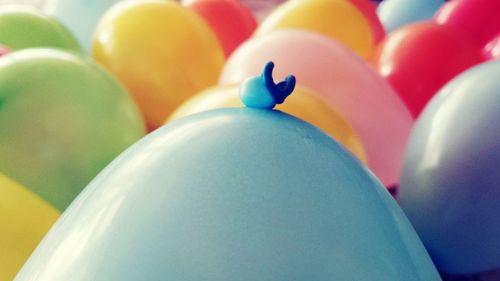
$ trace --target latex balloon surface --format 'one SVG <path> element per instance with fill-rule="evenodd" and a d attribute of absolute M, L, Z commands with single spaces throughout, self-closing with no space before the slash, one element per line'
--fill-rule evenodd
<path fill-rule="evenodd" d="M 296 78 L 290 76 L 276 85 L 271 79 L 256 77 L 243 83 L 242 100 L 249 108 L 226 108 L 193 115 L 176 121 L 152 133 L 119 157 L 98 177 L 72 205 L 38 248 L 17 277 L 16 281 L 67 280 L 163 280 L 206 281 L 261 280 L 265 281 L 290 280 L 373 280 L 373 275 L 387 281 L 412 280 L 440 280 L 424 248 L 402 212 L 386 190 L 356 159 L 334 140 L 315 127 L 289 115 L 271 109 L 274 104 L 280 104 L 293 90 Z"/>
<path fill-rule="evenodd" d="M 38 47 L 46 47 L 59 48 L 79 52 L 81 52 L 81 48 L 71 33 L 61 24 L 57 21 L 47 16 L 33 8 L 25 7 L 5 7 L 0 10 L 0 44 L 1 44 L 13 50 Z"/>
<path fill-rule="evenodd" d="M 24 263 L 49 229 L 59 216 L 59 212 L 34 194 L 29 191 L 25 188 L 0 173 L 0 259 L 0 280 L 13 280 L 14 276 L 21 268 Z"/>
<path fill-rule="evenodd" d="M 485 45 L 487 43 L 500 33 L 500 1 L 494 0 L 457 0 L 455 1 L 448 1 L 435 16 L 435 20 L 439 23 L 447 25 L 457 29 L 481 45 Z"/>
<path fill-rule="evenodd" d="M 406 26 L 387 36 L 385 40 L 379 45 L 373 59 L 375 68 L 394 88 L 405 102 L 415 117 L 417 117 L 427 103 L 441 87 L 461 72 L 483 61 L 484 57 L 480 48 L 474 43 L 457 31 L 449 27 L 430 22 L 418 23 Z"/>
<path fill-rule="evenodd" d="M 352 3 L 346 0 L 291 0 L 281 5 L 268 16 L 261 24 L 257 30 L 255 35 L 261 35 L 268 34 L 277 29 L 303 29 L 320 33 L 339 42 L 343 43 L 359 55 L 365 58 L 369 57 L 373 51 L 374 37 L 369 21 L 364 16 Z"/>
<path fill-rule="evenodd" d="M 300 86 L 295 88 L 294 94 L 290 96 L 285 103 L 276 107 L 277 109 L 295 116 L 318 127 L 341 143 L 362 161 L 366 161 L 366 157 L 362 142 L 358 135 L 349 123 L 335 110 L 329 105 L 322 100 L 311 90 Z M 232 107 L 241 107 L 242 103 L 240 99 L 239 90 L 239 85 L 231 85 L 227 86 L 220 86 L 211 88 L 195 96 L 179 107 L 169 118 L 169 122 L 182 117 L 196 113 L 219 108 Z"/>
<path fill-rule="evenodd" d="M 58 209 L 63 210 L 100 170 L 126 148 L 144 135 L 145 131 L 143 122 L 134 103 L 125 90 L 107 73 L 91 61 L 66 52 L 47 49 L 30 49 L 11 53 L 0 58 L 0 129 L 0 171 L 22 184 Z"/>
<path fill-rule="evenodd" d="M 287 73 L 294 73 L 302 85 L 313 90 L 342 114 L 358 133 L 366 150 L 369 166 L 386 185 L 392 185 L 398 182 L 401 161 L 405 146 L 413 124 L 413 118 L 399 97 L 383 79 L 364 61 L 342 45 L 319 35 L 310 32 L 295 30 L 281 30 L 246 42 L 230 57 L 224 69 L 220 80 L 220 84 L 232 84 L 241 82 L 247 77 L 259 74 L 262 64 L 270 60 L 277 62 L 277 76 L 282 76 Z"/>
<path fill-rule="evenodd" d="M 365 18 L 369 23 L 372 31 L 374 42 L 377 43 L 385 37 L 385 33 L 384 28 L 376 12 L 376 8 L 371 1 L 365 0 L 347 0 L 351 3 L 363 14 Z"/>
<path fill-rule="evenodd" d="M 244 4 L 237 0 L 197 0 L 189 2 L 188 7 L 192 9 L 205 19 L 216 34 L 224 50 L 226 57 L 230 55 L 234 49 L 251 36 L 257 25 L 256 21 L 252 13 Z"/>
<path fill-rule="evenodd" d="M 113 5 L 122 0 L 47 0 L 44 6 L 44 11 L 48 14 L 60 20 L 77 38 L 79 42 L 84 48 L 87 53 L 90 53 L 92 39 L 97 23 L 106 11 Z"/>
<path fill-rule="evenodd" d="M 448 273 L 463 273 L 480 272 L 493 269 L 500 269 L 500 226 L 497 221 L 500 216 L 500 174 L 497 169 L 500 158 L 500 80 L 500 61 L 494 61 L 472 68 L 451 81 L 436 95 L 418 120 L 410 141 L 405 159 L 400 188 L 400 202 L 428 249 L 438 269 Z"/>
<path fill-rule="evenodd" d="M 437 10 L 445 3 L 445 0 L 385 0 L 379 5 L 377 10 L 379 17 L 382 22 L 386 32 L 389 33 L 394 31 L 403 26 L 408 24 L 432 19 Z"/>
<path fill-rule="evenodd" d="M 114 6 L 104 17 L 97 30 L 93 48 L 93 57 L 119 78 L 134 96 L 147 122 L 149 129 L 154 129 L 161 125 L 169 114 L 184 101 L 201 90 L 206 88 L 216 83 L 224 62 L 224 55 L 215 35 L 204 21 L 194 12 L 172 1 L 163 1 L 147 0 L 145 1 L 125 1 Z"/>

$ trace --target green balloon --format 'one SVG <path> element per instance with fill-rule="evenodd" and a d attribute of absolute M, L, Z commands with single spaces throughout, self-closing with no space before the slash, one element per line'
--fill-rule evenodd
<path fill-rule="evenodd" d="M 144 122 L 133 100 L 122 86 L 104 70 L 90 60 L 64 51 L 52 49 L 29 49 L 11 53 L 0 58 L 0 172 L 16 180 L 46 200 L 62 212 L 85 186 L 112 160 L 126 148 L 146 134 Z"/>
<path fill-rule="evenodd" d="M 75 51 L 79 53 L 83 53 L 82 49 L 68 29 L 56 20 L 34 9 L 21 7 L 8 7 L 0 9 L 0 44 L 1 44 L 13 50 L 17 50 L 29 48 L 42 47 L 47 47 L 58 48 Z"/>

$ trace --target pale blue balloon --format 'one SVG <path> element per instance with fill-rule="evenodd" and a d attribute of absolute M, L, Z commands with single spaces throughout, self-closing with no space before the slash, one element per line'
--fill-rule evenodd
<path fill-rule="evenodd" d="M 192 115 L 160 128 L 129 149 L 111 164 L 93 181 L 67 210 L 34 253 L 17 277 L 16 281 L 81 281 L 139 280 L 206 281 L 249 281 L 338 280 L 431 281 L 440 279 L 422 244 L 399 207 L 379 181 L 346 150 L 316 127 L 278 111 L 246 108 L 228 108 Z"/>
<path fill-rule="evenodd" d="M 440 271 L 448 273 L 473 273 L 500 268 L 500 109 L 500 60 L 482 64 L 465 72 L 448 83 L 433 99 L 421 115 L 411 136 L 405 159 L 400 185 L 400 203 L 415 227 Z"/>
<path fill-rule="evenodd" d="M 414 22 L 428 20 L 432 18 L 435 13 L 445 2 L 444 0 L 385 0 L 377 7 L 377 13 L 384 28 L 387 34 L 388 33 L 392 32 L 400 27 Z"/>
<path fill-rule="evenodd" d="M 108 9 L 116 3 L 120 2 L 122 0 L 48 0 L 44 7 L 44 11 L 48 14 L 56 18 L 64 24 L 76 37 L 87 53 L 90 53 L 92 40 L 95 29 L 99 21 Z"/>

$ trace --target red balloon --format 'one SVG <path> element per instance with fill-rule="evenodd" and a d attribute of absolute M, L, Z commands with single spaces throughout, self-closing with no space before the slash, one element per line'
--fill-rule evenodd
<path fill-rule="evenodd" d="M 355 5 L 358 10 L 362 13 L 369 23 L 372 29 L 374 37 L 374 42 L 377 43 L 382 40 L 385 36 L 385 31 L 376 11 L 376 7 L 368 0 L 348 0 Z"/>
<path fill-rule="evenodd" d="M 486 45 L 484 50 L 486 55 L 488 59 L 495 59 L 500 60 L 500 32 L 493 40 Z"/>
<path fill-rule="evenodd" d="M 482 46 L 486 44 L 496 36 L 500 31 L 500 0 L 454 0 L 447 3 L 436 13 L 435 20 L 439 23 L 455 27 L 465 34 L 470 37 Z"/>
<path fill-rule="evenodd" d="M 205 19 L 205 20 L 216 34 L 224 50 L 226 57 L 230 55 L 234 49 L 251 36 L 257 25 L 257 23 L 251 11 L 243 4 L 237 0 L 196 0 L 188 3 L 187 6 L 194 10 L 198 14 Z"/>
<path fill-rule="evenodd" d="M 469 39 L 453 28 L 431 22 L 425 22 L 408 25 L 388 35 L 376 49 L 373 60 L 374 67 L 395 89 L 404 101 L 412 113 L 417 116 L 435 93 L 445 84 L 459 73 L 484 60 L 481 48 Z"/>

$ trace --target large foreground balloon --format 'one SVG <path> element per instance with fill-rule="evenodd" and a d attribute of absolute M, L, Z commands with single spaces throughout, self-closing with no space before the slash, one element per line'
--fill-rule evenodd
<path fill-rule="evenodd" d="M 5 7 L 0 10 L 0 44 L 8 47 L 14 50 L 37 47 L 48 47 L 65 49 L 77 52 L 81 52 L 81 48 L 71 33 L 60 23 L 56 20 L 47 16 L 33 8 L 25 7 Z"/>
<path fill-rule="evenodd" d="M 91 61 L 66 52 L 47 49 L 30 49 L 11 53 L 0 58 L 0 129 L 0 171 L 19 182 L 58 209 L 63 210 L 100 170 L 126 148 L 144 135 L 145 131 L 143 122 L 135 105 L 125 90 L 108 73 Z"/>
<path fill-rule="evenodd" d="M 390 33 L 403 26 L 415 22 L 428 20 L 432 18 L 436 12 L 445 2 L 445 0 L 384 0 L 378 7 L 377 11 L 380 18 L 387 33 Z"/>
<path fill-rule="evenodd" d="M 175 108 L 194 94 L 216 83 L 224 62 L 224 53 L 216 37 L 204 20 L 193 11 L 173 1 L 158 1 L 154 0 L 136 1 L 131 0 L 122 2 L 114 6 L 104 17 L 97 29 L 93 49 L 93 57 L 119 78 L 134 96 L 147 122 L 149 129 L 154 129 L 163 124 L 166 118 Z"/>
<path fill-rule="evenodd" d="M 326 103 L 311 90 L 298 86 L 291 97 L 287 99 L 287 102 L 276 107 L 277 109 L 295 116 L 318 127 L 344 145 L 355 155 L 361 160 L 366 162 L 366 155 L 361 140 L 356 132 L 348 122 L 339 113 Z M 206 90 L 195 96 L 182 105 L 173 113 L 169 119 L 171 121 L 188 115 L 213 109 L 228 107 L 242 107 L 239 92 L 239 85 L 229 85 L 214 87 Z"/>
<path fill-rule="evenodd" d="M 408 147 L 401 181 L 400 202 L 427 247 L 439 270 L 448 273 L 465 273 L 478 272 L 500 268 L 500 224 L 498 223 L 500 215 L 500 174 L 498 168 L 500 155 L 500 60 L 480 65 L 469 70 L 453 80 L 440 91 L 425 110 L 417 123 Z"/>
<path fill-rule="evenodd" d="M 436 281 L 440 279 L 425 250 L 403 213 L 381 184 L 345 149 L 315 126 L 271 108 L 283 101 L 293 90 L 295 79 L 291 76 L 277 85 L 271 80 L 272 65 L 267 65 L 263 80 L 258 76 L 245 83 L 242 98 L 248 108 L 227 108 L 197 114 L 175 121 L 151 134 L 118 158 L 86 188 L 44 240 L 17 276 L 16 281 L 118 280 L 125 281 L 138 280 L 229 281 L 350 280 L 367 281 L 376 276 L 381 280 Z"/>
<path fill-rule="evenodd" d="M 456 0 L 454 1 L 448 1 L 438 12 L 435 16 L 435 20 L 439 23 L 447 25 L 457 29 L 474 40 L 481 45 L 484 45 L 495 37 L 500 31 L 500 1 L 496 0 Z"/>
<path fill-rule="evenodd" d="M 221 84 L 239 83 L 247 77 L 258 74 L 263 63 L 272 59 L 278 64 L 277 73 L 281 75 L 292 72 L 296 74 L 301 84 L 312 89 L 320 95 L 343 115 L 360 135 L 364 147 L 367 153 L 369 166 L 386 185 L 392 185 L 397 183 L 402 155 L 413 123 L 413 119 L 403 103 L 389 85 L 360 58 L 344 46 L 320 35 L 304 31 L 292 30 L 281 30 L 268 35 L 253 39 L 244 44 L 230 57 L 224 69 L 220 80 Z"/>
<path fill-rule="evenodd" d="M 484 60 L 481 48 L 459 32 L 449 27 L 429 22 L 408 25 L 387 36 L 378 47 L 373 59 L 374 65 L 377 70 L 394 88 L 405 102 L 413 114 L 417 117 L 427 103 L 438 90 L 459 73 Z"/>
<path fill-rule="evenodd" d="M 254 31 L 257 25 L 256 21 L 252 13 L 244 4 L 237 0 L 195 0 L 188 3 L 187 6 L 192 9 L 205 19 L 216 34 L 224 50 L 225 55 L 229 56 L 235 48 L 239 46 L 244 41 L 250 37 Z"/>
<path fill-rule="evenodd" d="M 0 269 L 0 280 L 12 280 L 38 244 L 59 216 L 59 212 L 30 191 L 0 173 Z"/>
<path fill-rule="evenodd" d="M 97 23 L 105 12 L 114 4 L 122 0 L 48 0 L 45 4 L 44 9 L 46 13 L 58 19 L 67 27 L 68 27 L 77 38 L 86 51 L 86 52 L 90 53 L 92 39 Z"/>
<path fill-rule="evenodd" d="M 287 29 L 291 28 L 298 29 L 303 29 L 317 32 L 335 40 L 340 41 L 359 55 L 365 58 L 369 57 L 372 53 L 375 39 L 370 23 L 364 16 L 362 12 L 358 10 L 356 6 L 347 0 L 290 0 L 280 6 L 267 17 L 261 24 L 257 30 L 256 35 L 262 35 L 267 34 L 277 29 Z"/>

